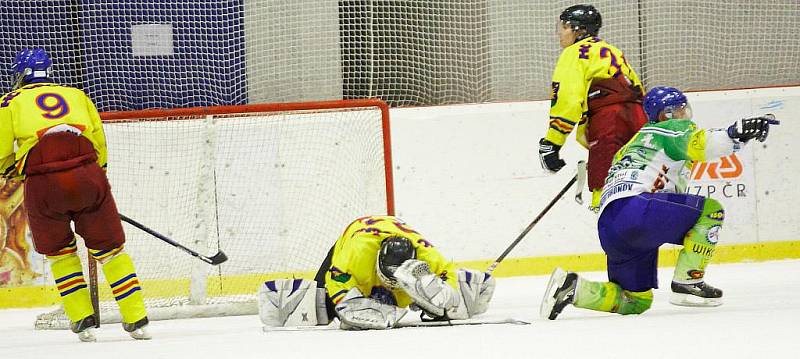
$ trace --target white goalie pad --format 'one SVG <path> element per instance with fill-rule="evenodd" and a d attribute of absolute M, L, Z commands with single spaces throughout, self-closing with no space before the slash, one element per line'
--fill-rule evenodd
<path fill-rule="evenodd" d="M 488 274 L 477 270 L 459 269 L 457 273 L 460 298 L 457 306 L 447 312 L 448 318 L 458 320 L 471 318 L 482 313 L 486 312 L 496 286 L 496 281 Z"/>
<path fill-rule="evenodd" d="M 460 291 L 462 295 L 464 303 L 468 310 L 470 317 L 486 312 L 493 295 L 496 285 L 496 281 L 490 274 L 475 270 L 460 269 L 458 273 Z"/>
<path fill-rule="evenodd" d="M 394 327 L 399 320 L 407 313 L 407 310 L 390 304 L 384 304 L 374 299 L 365 297 L 363 295 L 358 288 L 352 288 L 335 308 L 338 317 L 341 323 L 339 328 L 347 330 L 376 329 L 386 329 Z"/>
<path fill-rule="evenodd" d="M 396 270 L 394 274 L 400 287 L 412 298 L 415 304 L 430 314 L 437 316 L 442 316 L 459 306 L 461 299 L 456 290 L 449 285 L 435 274 L 430 271 L 429 265 L 425 262 L 411 259 L 406 261 Z"/>
<path fill-rule="evenodd" d="M 265 282 L 260 287 L 258 293 L 259 316 L 263 324 L 270 327 L 299 326 L 314 326 L 318 324 L 317 311 L 318 304 L 316 282 L 302 279 L 279 279 Z"/>

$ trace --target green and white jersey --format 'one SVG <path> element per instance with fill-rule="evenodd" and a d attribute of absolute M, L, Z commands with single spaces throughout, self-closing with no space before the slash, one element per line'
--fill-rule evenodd
<path fill-rule="evenodd" d="M 647 192 L 662 192 L 681 193 L 685 192 L 693 161 L 701 161 L 722 157 L 739 149 L 739 143 L 732 140 L 724 129 L 701 130 L 690 120 L 673 119 L 656 123 L 645 124 L 635 136 L 616 153 L 602 192 L 600 202 L 601 212 L 610 201 Z"/>

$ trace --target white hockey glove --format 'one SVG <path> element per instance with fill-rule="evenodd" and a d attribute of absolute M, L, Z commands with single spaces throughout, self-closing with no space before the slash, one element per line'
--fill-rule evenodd
<path fill-rule="evenodd" d="M 297 326 L 312 326 L 317 325 L 317 290 L 315 281 L 300 279 L 278 279 L 263 283 L 259 288 L 258 294 L 259 316 L 263 324 L 270 327 Z"/>
<path fill-rule="evenodd" d="M 341 323 L 340 328 L 346 330 L 377 329 L 386 329 L 394 327 L 397 322 L 407 313 L 407 310 L 390 304 L 384 304 L 374 299 L 365 297 L 363 295 L 358 288 L 352 288 L 335 308 Z"/>
<path fill-rule="evenodd" d="M 440 317 L 444 315 L 459 304 L 460 298 L 456 290 L 449 285 L 435 274 L 432 273 L 428 264 L 422 261 L 411 259 L 404 262 L 394 273 L 399 286 L 411 297 L 416 305 L 433 316 Z"/>

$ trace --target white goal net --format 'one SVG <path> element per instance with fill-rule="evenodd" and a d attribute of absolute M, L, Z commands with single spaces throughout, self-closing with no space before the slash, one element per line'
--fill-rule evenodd
<path fill-rule="evenodd" d="M 349 223 L 362 215 L 393 213 L 387 106 L 378 100 L 343 101 L 209 108 L 110 114 L 115 119 L 105 125 L 109 150 L 109 178 L 119 211 L 179 243 L 205 255 L 212 255 L 221 249 L 230 259 L 219 266 L 211 266 L 132 226 L 124 224 L 127 241 L 125 247 L 134 260 L 151 319 L 246 314 L 256 314 L 255 293 L 260 283 L 275 277 L 299 277 L 312 278 L 331 246 Z M 117 309 L 106 282 L 100 275 L 101 322 L 118 321 Z M 62 313 L 47 313 L 38 318 L 36 328 L 66 328 L 69 324 Z"/>

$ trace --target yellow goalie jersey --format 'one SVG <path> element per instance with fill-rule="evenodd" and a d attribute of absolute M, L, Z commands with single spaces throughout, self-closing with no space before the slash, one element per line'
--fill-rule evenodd
<path fill-rule="evenodd" d="M 334 304 L 338 304 L 349 290 L 356 286 L 366 296 L 383 299 L 391 292 L 398 307 L 407 307 L 413 300 L 401 289 L 392 289 L 384 287 L 377 274 L 376 267 L 378 253 L 382 242 L 385 238 L 393 236 L 401 236 L 409 239 L 416 250 L 417 259 L 428 263 L 432 272 L 438 275 L 454 288 L 458 288 L 455 267 L 452 262 L 447 260 L 420 234 L 397 217 L 391 216 L 370 216 L 360 218 L 351 223 L 335 244 L 331 264 L 325 279 L 325 285 L 328 296 Z"/>
<path fill-rule="evenodd" d="M 28 152 L 37 144 L 39 139 L 50 129 L 60 125 L 67 125 L 78 130 L 91 141 L 98 155 L 98 164 L 104 168 L 107 160 L 106 143 L 101 120 L 95 106 L 85 93 L 78 89 L 50 83 L 33 83 L 22 87 L 0 97 L 0 172 L 6 172 L 13 164 L 16 168 L 16 174 L 22 174 Z M 14 146 L 15 136 L 18 148 L 15 155 Z"/>
<path fill-rule="evenodd" d="M 549 127 L 545 138 L 556 145 L 563 145 L 568 135 L 577 124 L 579 128 L 575 138 L 584 146 L 588 147 L 584 136 L 587 119 L 589 90 L 593 82 L 607 79 L 624 75 L 635 86 L 643 88 L 639 79 L 619 49 L 596 37 L 587 37 L 571 45 L 563 50 L 559 58 L 553 74 L 551 94 L 551 105 L 549 117 Z"/>

